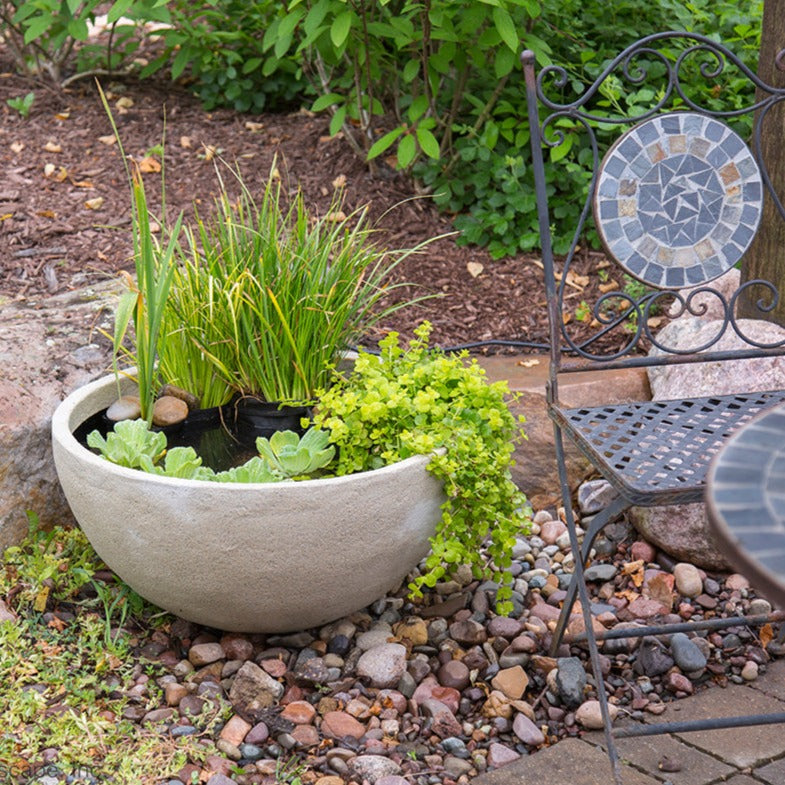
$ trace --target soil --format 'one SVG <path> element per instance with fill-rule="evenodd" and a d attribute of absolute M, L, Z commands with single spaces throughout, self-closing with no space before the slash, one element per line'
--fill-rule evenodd
<path fill-rule="evenodd" d="M 59 92 L 37 86 L 34 106 L 26 119 L 6 105 L 5 98 L 26 94 L 34 85 L 14 73 L 11 58 L 0 47 L 0 298 L 33 300 L 92 284 L 131 269 L 129 194 L 120 153 L 94 83 L 86 78 Z M 375 177 L 342 137 L 328 137 L 328 116 L 302 111 L 286 114 L 242 115 L 226 110 L 208 112 L 185 90 L 169 82 L 105 82 L 102 87 L 107 91 L 126 153 L 141 162 L 165 138 L 166 208 L 170 220 L 181 211 L 192 215 L 194 204 L 204 213 L 217 195 L 216 162 L 219 158 L 238 167 L 250 188 L 260 188 L 275 164 L 290 192 L 300 186 L 313 213 L 322 216 L 330 210 L 336 187 L 343 184 L 343 211 L 347 214 L 366 205 L 379 232 L 378 243 L 389 248 L 406 248 L 452 232 L 450 217 L 439 212 L 433 200 L 418 194 L 414 183 L 382 162 Z M 482 248 L 459 246 L 452 235 L 432 242 L 420 253 L 410 257 L 395 271 L 398 279 L 416 286 L 405 295 L 435 294 L 439 297 L 394 313 L 380 325 L 382 331 L 394 329 L 410 338 L 413 328 L 427 317 L 433 324 L 432 344 L 446 346 L 499 339 L 523 343 L 505 351 L 530 350 L 528 344 L 547 344 L 545 297 L 538 257 L 526 254 L 495 262 Z M 158 210 L 161 175 L 153 171 L 144 176 L 148 194 Z M 577 266 L 579 275 L 596 269 L 599 255 L 590 254 Z M 591 275 L 586 294 L 601 283 L 596 275 Z"/>

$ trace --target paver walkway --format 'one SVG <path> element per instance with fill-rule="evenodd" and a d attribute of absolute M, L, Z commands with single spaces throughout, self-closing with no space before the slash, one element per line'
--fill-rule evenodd
<path fill-rule="evenodd" d="M 719 785 L 785 785 L 785 727 L 781 725 L 760 726 L 621 739 L 616 742 L 623 762 L 622 774 L 625 785 Z M 612 782 L 610 766 L 603 747 L 604 739 L 602 732 L 592 732 L 579 739 L 568 739 L 471 780 L 473 785 L 608 785 Z M 651 721 L 672 722 L 703 718 L 785 711 L 785 659 L 769 663 L 766 673 L 748 685 L 731 685 L 725 688 L 712 687 L 693 696 L 668 704 L 668 710 Z M 658 767 L 665 757 L 677 765 L 678 771 L 663 771 Z"/>

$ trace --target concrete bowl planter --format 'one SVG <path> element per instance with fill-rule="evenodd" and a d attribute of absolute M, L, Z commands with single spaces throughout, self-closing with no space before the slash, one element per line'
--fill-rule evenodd
<path fill-rule="evenodd" d="M 101 559 L 130 586 L 149 601 L 181 617 L 222 630 L 249 632 L 285 632 L 316 626 L 358 610 L 393 589 L 428 551 L 444 498 L 440 483 L 426 471 L 428 456 L 417 456 L 378 470 L 343 477 L 270 484 L 228 484 L 160 477 L 112 464 L 79 444 L 72 432 L 89 417 L 107 407 L 118 396 L 115 376 L 107 376 L 75 391 L 60 404 L 52 419 L 53 453 L 58 476 L 73 514 Z M 134 382 L 123 380 L 129 391 Z"/>

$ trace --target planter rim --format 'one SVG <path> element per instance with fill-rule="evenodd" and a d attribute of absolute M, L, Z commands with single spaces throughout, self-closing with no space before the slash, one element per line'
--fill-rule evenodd
<path fill-rule="evenodd" d="M 428 464 L 433 454 L 419 454 L 379 468 L 345 475 L 302 480 L 265 483 L 218 483 L 207 480 L 199 480 L 162 476 L 114 464 L 84 446 L 74 437 L 73 432 L 83 421 L 72 422 L 76 409 L 94 394 L 117 382 L 114 374 L 108 374 L 84 385 L 71 392 L 57 407 L 52 417 L 51 431 L 53 439 L 57 440 L 70 451 L 77 451 L 88 465 L 104 469 L 109 466 L 122 477 L 137 478 L 143 476 L 147 482 L 164 486 L 179 487 L 186 486 L 215 488 L 219 485 L 228 492 L 242 492 L 250 487 L 258 491 L 269 488 L 279 489 L 294 486 L 304 489 L 317 483 L 320 488 L 343 485 L 358 477 L 379 476 L 398 471 L 406 465 L 419 463 Z M 121 380 L 131 378 L 129 372 L 121 372 Z M 442 448 L 435 453 L 443 452 Z"/>

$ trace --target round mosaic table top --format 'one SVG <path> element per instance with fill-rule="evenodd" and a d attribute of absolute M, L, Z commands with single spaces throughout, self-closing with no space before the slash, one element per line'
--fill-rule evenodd
<path fill-rule="evenodd" d="M 708 516 L 714 538 L 730 563 L 750 580 L 752 584 L 780 607 L 785 609 L 785 404 L 780 404 L 764 411 L 734 432 L 714 458 L 707 475 L 706 498 Z"/>
<path fill-rule="evenodd" d="M 608 151 L 600 167 L 594 201 L 595 222 L 607 252 L 631 275 L 658 288 L 678 288 L 701 284 L 717 277 L 735 265 L 749 246 L 755 234 L 762 212 L 762 182 L 758 165 L 743 140 L 725 124 L 713 118 L 690 112 L 678 112 L 658 116 L 640 123 L 621 136 Z"/>

